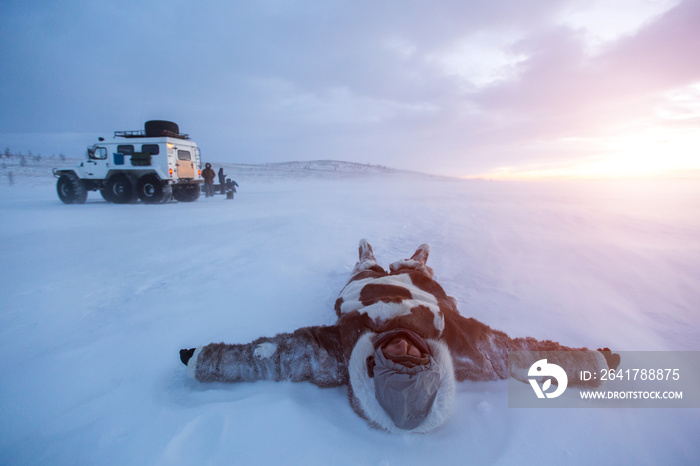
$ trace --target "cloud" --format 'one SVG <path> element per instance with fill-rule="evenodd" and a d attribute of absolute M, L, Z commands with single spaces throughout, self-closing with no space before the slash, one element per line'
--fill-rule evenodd
<path fill-rule="evenodd" d="M 474 97 L 479 106 L 501 115 L 506 127 L 502 127 L 522 149 L 521 154 L 527 156 L 527 144 L 541 149 L 544 141 L 553 142 L 564 138 L 608 136 L 610 132 L 652 120 L 656 117 L 654 109 L 665 101 L 665 92 L 700 81 L 700 63 L 688 58 L 700 54 L 700 37 L 696 25 L 700 23 L 700 10 L 694 2 L 686 2 L 638 31 L 636 35 L 620 37 L 614 44 L 609 44 L 604 52 L 591 57 L 586 51 L 586 45 L 579 35 L 565 27 L 555 26 L 532 35 L 518 45 L 529 58 L 519 79 L 488 90 Z M 495 139 L 496 133 L 481 140 L 485 150 L 499 151 L 494 142 L 501 148 L 503 156 L 498 161 L 505 164 L 518 164 L 518 154 L 508 150 Z M 565 150 L 540 153 L 539 160 L 561 158 Z"/>
<path fill-rule="evenodd" d="M 562 13 L 559 22 L 580 33 L 582 36 L 587 54 L 596 55 L 603 52 L 607 44 L 615 42 L 621 38 L 633 36 L 641 29 L 678 5 L 680 0 L 617 0 L 613 1 L 597 0 L 578 4 L 573 4 Z"/>
<path fill-rule="evenodd" d="M 533 0 L 526 5 L 512 0 L 474 1 L 316 1 L 203 2 L 162 0 L 113 2 L 78 0 L 27 6 L 25 2 L 9 0 L 0 6 L 0 60 L 5 70 L 0 76 L 0 106 L 11 111 L 0 114 L 0 133 L 89 133 L 138 128 L 146 118 L 173 119 L 196 139 L 210 156 L 242 162 L 261 162 L 321 157 L 347 159 L 442 173 L 473 173 L 504 165 L 515 166 L 583 156 L 569 141 L 608 137 L 615 128 L 635 126 L 686 108 L 668 96 L 700 81 L 699 7 L 696 1 L 644 0 L 633 9 L 627 2 Z"/>

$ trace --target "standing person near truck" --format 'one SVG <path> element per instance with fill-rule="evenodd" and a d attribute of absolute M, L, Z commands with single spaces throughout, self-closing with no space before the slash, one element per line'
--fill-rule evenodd
<path fill-rule="evenodd" d="M 220 186 L 220 190 L 221 194 L 225 194 L 225 184 L 226 176 L 224 173 L 223 167 L 221 167 L 218 172 L 218 178 Z"/>
<path fill-rule="evenodd" d="M 213 185 L 216 175 L 215 171 L 211 168 L 211 164 L 206 162 L 205 168 L 202 172 L 202 176 L 204 179 L 205 197 L 214 197 L 214 187 Z"/>

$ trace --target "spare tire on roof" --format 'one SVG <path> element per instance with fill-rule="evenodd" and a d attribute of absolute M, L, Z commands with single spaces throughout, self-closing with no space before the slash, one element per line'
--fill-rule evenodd
<path fill-rule="evenodd" d="M 145 130 L 146 136 L 150 137 L 154 137 L 161 136 L 166 132 L 177 134 L 179 134 L 179 128 L 177 124 L 173 122 L 162 120 L 150 120 L 145 123 Z"/>

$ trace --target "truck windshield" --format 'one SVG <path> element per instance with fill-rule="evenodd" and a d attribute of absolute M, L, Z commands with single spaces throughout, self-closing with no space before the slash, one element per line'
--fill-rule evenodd
<path fill-rule="evenodd" d="M 107 157 L 107 149 L 104 147 L 100 147 L 94 146 L 89 148 L 88 149 L 88 157 L 92 159 L 106 159 Z"/>

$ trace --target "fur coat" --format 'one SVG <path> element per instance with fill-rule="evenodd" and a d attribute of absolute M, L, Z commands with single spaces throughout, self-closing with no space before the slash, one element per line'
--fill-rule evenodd
<path fill-rule="evenodd" d="M 450 413 L 456 381 L 486 381 L 509 377 L 508 356 L 509 351 L 569 351 L 565 367 L 608 368 L 601 353 L 569 348 L 549 340 L 541 341 L 531 338 L 513 338 L 474 319 L 462 316 L 457 310 L 456 303 L 433 278 L 433 271 L 425 265 L 427 245 L 423 257 L 417 252 L 413 258 L 393 263 L 388 273 L 379 267 L 371 254 L 363 259 L 361 242 L 360 259 L 351 279 L 340 294 L 335 306 L 338 319 L 334 325 L 304 327 L 293 332 L 260 338 L 248 344 L 233 344 L 217 343 L 197 348 L 188 364 L 188 374 L 199 381 L 248 382 L 263 380 L 310 382 L 322 387 L 348 386 L 349 400 L 355 411 L 373 426 L 390 431 L 399 431 L 377 402 L 374 393 L 374 382 L 367 369 L 366 360 L 374 352 L 373 339 L 377 334 L 397 328 L 405 328 L 417 333 L 428 342 L 442 373 L 441 385 L 429 417 L 414 432 L 427 432 L 439 426 Z M 512 375 L 527 383 L 527 370 L 538 358 L 535 353 L 531 359 L 518 362 Z M 598 381 L 580 381 L 575 370 L 567 374 L 570 386 L 596 386 Z"/>

